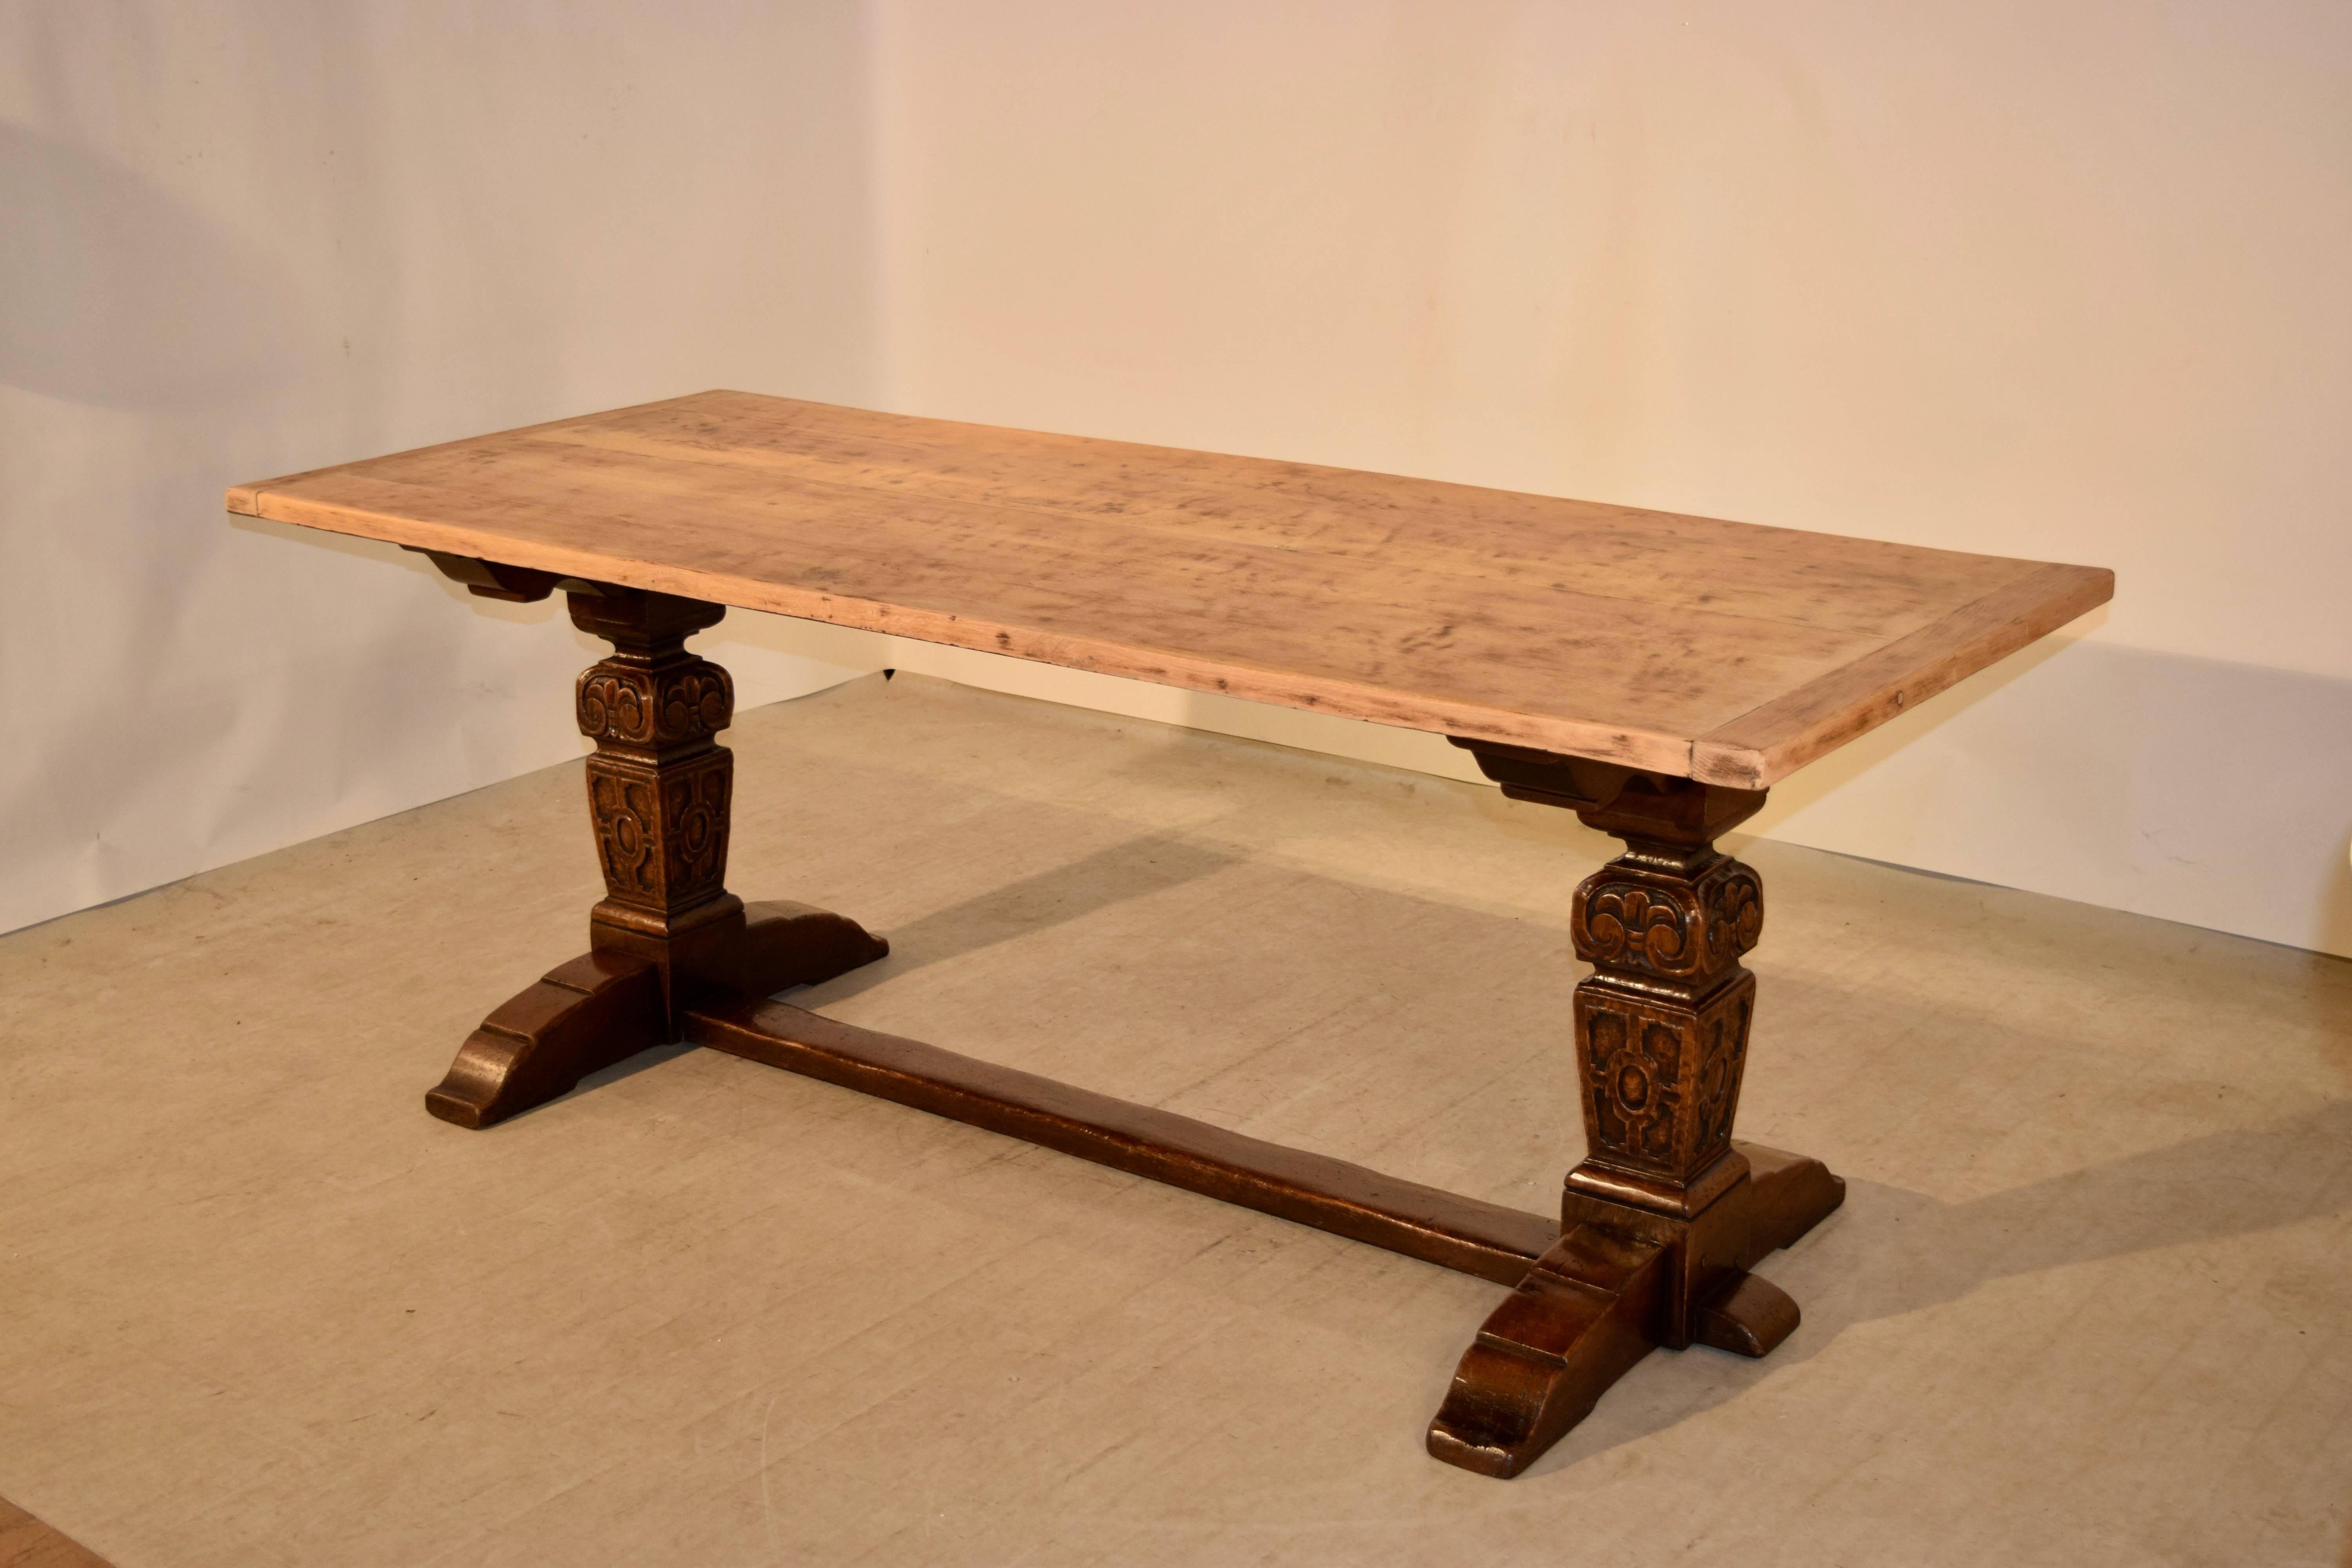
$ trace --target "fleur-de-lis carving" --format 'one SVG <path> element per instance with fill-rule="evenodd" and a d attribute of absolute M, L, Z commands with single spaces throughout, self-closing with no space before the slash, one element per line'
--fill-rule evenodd
<path fill-rule="evenodd" d="M 1679 967 L 1688 948 L 1688 914 L 1681 902 L 1643 884 L 1628 882 L 1601 882 L 1580 900 L 1578 921 L 1588 958 L 1598 963 L 1631 963 L 1643 968 L 1668 970 Z"/>

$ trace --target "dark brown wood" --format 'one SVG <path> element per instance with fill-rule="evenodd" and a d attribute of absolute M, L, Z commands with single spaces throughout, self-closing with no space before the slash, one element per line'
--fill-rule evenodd
<path fill-rule="evenodd" d="M 1799 1324 L 1799 1308 L 1782 1290 L 1748 1272 L 1765 1255 L 1797 1239 L 1843 1202 L 1843 1184 L 1817 1162 L 1731 1141 L 1755 995 L 1754 977 L 1738 962 L 1760 938 L 1763 893 L 1755 871 L 1713 848 L 1713 839 L 1761 807 L 1765 795 L 1519 748 L 1462 741 L 1508 795 L 1574 809 L 1588 825 L 1623 839 L 1627 850 L 1576 889 L 1570 928 L 1576 954 L 1595 966 L 1574 994 L 1574 1030 L 1588 1154 L 1564 1179 L 1561 1237 L 1479 1331 L 1428 1435 L 1433 1455 L 1497 1478 L 1517 1475 L 1588 1413 L 1603 1392 L 1651 1348 L 1704 1344 L 1753 1357 L 1768 1353 Z"/>
<path fill-rule="evenodd" d="M 1770 1281 L 1743 1272 L 1698 1310 L 1694 1326 L 1694 1342 L 1751 1358 L 1761 1358 L 1786 1338 L 1801 1323 L 1801 1311 L 1793 1299 Z"/>
<path fill-rule="evenodd" d="M 426 1108 L 436 1118 L 478 1130 L 567 1092 L 583 1077 L 667 1040 L 658 974 L 650 961 L 625 954 L 593 952 L 564 963 L 493 1011 L 465 1042 L 442 1081 L 426 1094 Z"/>
<path fill-rule="evenodd" d="M 673 1023 L 677 1014 L 676 947 L 703 929 L 740 912 L 741 903 L 723 888 L 730 833 L 733 757 L 715 738 L 732 721 L 733 686 L 724 668 L 684 650 L 685 638 L 723 618 L 723 606 L 625 588 L 567 595 L 574 625 L 614 643 L 615 652 L 583 673 L 575 688 L 578 728 L 597 745 L 586 765 L 587 795 L 606 896 L 591 912 L 592 945 L 646 956 L 658 967 Z"/>
<path fill-rule="evenodd" d="M 573 582 L 567 593 L 574 624 L 614 643 L 615 652 L 583 674 L 575 690 L 578 725 L 597 745 L 586 765 L 588 805 L 607 896 L 590 911 L 590 952 L 561 966 L 493 1012 L 463 1046 L 443 1081 L 425 1096 L 432 1115 L 478 1130 L 571 1090 L 583 1077 L 679 1037 L 685 1008 L 694 1001 L 757 997 L 828 978 L 887 954 L 887 943 L 840 915 L 782 901 L 747 905 L 724 888 L 731 801 L 733 754 L 715 738 L 731 722 L 734 691 L 725 669 L 684 649 L 686 637 L 719 621 L 725 607 L 635 589 Z M 530 582 L 502 565 L 434 554 L 436 564 L 453 578 L 496 597 L 529 597 Z"/>
<path fill-rule="evenodd" d="M 1776 1287 L 1745 1271 L 1774 1249 L 1792 1243 L 1843 1202 L 1844 1185 L 1816 1161 L 1740 1143 L 1730 1153 L 1742 1166 L 1738 1181 L 1691 1220 L 1569 1192 L 1562 1237 L 1487 1319 L 1460 1363 L 1426 1440 L 1434 1458 L 1502 1479 L 1519 1475 L 1591 1410 L 1602 1394 L 1654 1348 L 1698 1342 L 1753 1357 L 1769 1352 L 1798 1325 L 1796 1304 Z M 1694 1275 L 1710 1282 L 1698 1306 L 1676 1312 L 1675 1301 Z"/>
<path fill-rule="evenodd" d="M 841 916 L 799 905 L 744 903 L 725 889 L 733 758 L 716 738 L 732 720 L 733 690 L 726 671 L 684 647 L 725 613 L 715 604 L 435 554 L 443 571 L 491 597 L 529 598 L 563 587 L 574 623 L 614 645 L 577 683 L 577 720 L 597 748 L 586 766 L 590 814 L 607 895 L 590 912 L 591 952 L 554 970 L 488 1016 L 426 1100 L 435 1116 L 478 1129 L 566 1092 L 586 1074 L 679 1037 L 1514 1287 L 1465 1355 L 1427 1440 L 1437 1458 L 1498 1478 L 1521 1473 L 1651 1349 L 1699 1343 L 1754 1357 L 1767 1353 L 1798 1326 L 1797 1304 L 1748 1269 L 1838 1206 L 1844 1189 L 1819 1163 L 1732 1142 L 1755 986 L 1739 960 L 1761 933 L 1761 882 L 1713 840 L 1761 806 L 1763 793 L 1490 742 L 1461 741 L 1511 796 L 1570 807 L 1627 850 L 1577 889 L 1570 917 L 1574 949 L 1595 968 L 1575 992 L 1573 1025 L 1588 1155 L 1565 1178 L 1560 1222 L 1491 1205 L 815 1015 L 769 998 L 884 956 L 887 944 Z"/>
<path fill-rule="evenodd" d="M 109 1568 L 107 1561 L 0 1497 L 0 1568 Z"/>
<path fill-rule="evenodd" d="M 925 1043 L 870 1031 L 773 1001 L 737 1003 L 689 1012 L 686 1037 L 702 1045 L 818 1079 L 1501 1283 L 1517 1283 L 1559 1234 L 1553 1220 L 1393 1178 L 1349 1163 L 1254 1139 L 1175 1114 L 959 1055 Z"/>
<path fill-rule="evenodd" d="M 562 583 L 572 580 L 560 578 L 554 574 L 412 546 L 404 547 L 427 555 L 443 574 L 467 586 L 475 596 L 512 603 L 531 603 L 545 599 Z"/>

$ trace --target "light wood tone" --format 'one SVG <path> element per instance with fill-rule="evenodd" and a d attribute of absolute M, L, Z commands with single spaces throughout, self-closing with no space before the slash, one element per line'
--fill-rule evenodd
<path fill-rule="evenodd" d="M 2112 572 L 2047 563 L 1952 613 L 1755 710 L 1694 741 L 1692 777 L 1739 788 L 1761 789 L 2111 598 Z"/>
<path fill-rule="evenodd" d="M 720 390 L 237 487 L 226 496 L 231 511 L 590 579 L 1371 721 L 1600 759 L 1743 788 L 1759 788 L 2109 598 L 2113 574 L 1318 467 L 937 421 Z"/>

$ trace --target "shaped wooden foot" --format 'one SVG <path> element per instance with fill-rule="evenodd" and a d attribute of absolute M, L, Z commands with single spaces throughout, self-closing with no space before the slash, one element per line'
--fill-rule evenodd
<path fill-rule="evenodd" d="M 888 954 L 888 942 L 844 916 L 806 905 L 776 900 L 746 905 L 741 938 L 710 953 L 700 976 L 709 985 L 752 1000 L 796 986 L 819 984 Z"/>
<path fill-rule="evenodd" d="M 1798 1305 L 1778 1287 L 1746 1271 L 1769 1252 L 1794 1241 L 1843 1202 L 1844 1185 L 1817 1161 L 1740 1144 L 1727 1157 L 1742 1167 L 1720 1196 L 1690 1220 L 1569 1193 L 1567 1230 L 1480 1329 L 1427 1436 L 1433 1456 L 1486 1475 L 1507 1479 L 1521 1472 L 1591 1410 L 1601 1394 L 1654 1348 L 1699 1343 L 1755 1358 L 1768 1354 L 1799 1325 Z"/>
<path fill-rule="evenodd" d="M 1800 1324 L 1801 1313 L 1795 1300 L 1773 1283 L 1751 1274 L 1738 1274 L 1698 1309 L 1693 1326 L 1693 1342 L 1753 1359 L 1770 1353 Z"/>
<path fill-rule="evenodd" d="M 656 967 L 641 958 L 593 952 L 565 963 L 494 1011 L 463 1045 L 443 1081 L 425 1097 L 431 1115 L 469 1129 L 483 1128 L 567 1092 L 583 1077 L 668 1039 Z"/>
<path fill-rule="evenodd" d="M 685 637 L 719 621 L 723 606 L 632 589 L 563 580 L 576 625 L 614 643 L 615 653 L 582 675 L 575 693 L 579 728 L 597 744 L 587 764 L 589 807 L 607 895 L 590 913 L 591 953 L 562 966 L 494 1012 L 463 1046 L 444 1081 L 425 1097 L 435 1117 L 478 1129 L 567 1092 L 583 1077 L 639 1051 L 679 1038 L 688 1006 L 763 997 L 793 986 L 821 982 L 887 954 L 887 943 L 845 917 L 795 903 L 744 904 L 724 888 L 734 758 L 715 738 L 732 721 L 732 686 L 725 669 L 684 649 Z M 544 597 L 558 579 L 436 554 L 442 570 L 493 597 Z"/>
<path fill-rule="evenodd" d="M 1490 1315 L 1456 1370 L 1454 1383 L 1427 1435 L 1432 1456 L 1481 1474 L 1507 1479 L 1517 1475 L 1593 1408 L 1601 1395 L 1653 1348 L 1652 1331 L 1670 1248 L 1604 1226 L 1582 1226 L 1567 1234 L 1538 1261 L 1520 1286 Z"/>
<path fill-rule="evenodd" d="M 650 957 L 607 948 L 564 963 L 492 1013 L 463 1046 L 442 1083 L 425 1095 L 427 1109 L 435 1117 L 471 1129 L 483 1128 L 570 1091 L 580 1079 L 638 1052 L 681 1037 L 666 1002 L 663 966 Z M 782 901 L 748 905 L 736 919 L 718 922 L 723 940 L 700 943 L 675 979 L 680 1006 L 741 998 L 754 1000 L 798 985 L 817 984 L 887 954 L 888 942 L 836 913 Z"/>

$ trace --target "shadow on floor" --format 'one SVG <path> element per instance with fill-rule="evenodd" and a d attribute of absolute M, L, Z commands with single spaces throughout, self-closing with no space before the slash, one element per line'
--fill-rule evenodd
<path fill-rule="evenodd" d="M 1158 834 L 1132 838 L 1010 883 L 884 932 L 892 944 L 888 956 L 821 985 L 784 993 L 794 1005 L 814 1009 L 851 997 L 892 979 L 1209 876 L 1237 863 L 1237 857 L 1174 835 Z M 520 1114 L 531 1115 L 583 1093 L 662 1065 L 697 1047 L 677 1042 L 645 1051 L 583 1079 L 571 1092 Z"/>
<path fill-rule="evenodd" d="M 1675 1391 L 1665 1405 L 1607 1402 L 1538 1465 L 1538 1471 L 1559 1470 L 1733 1400 L 1776 1368 L 1811 1358 L 1853 1326 L 1954 1301 L 1993 1280 L 2147 1250 L 2224 1238 L 2352 1211 L 2352 1101 L 2335 1101 L 2261 1128 L 2216 1133 L 1958 1205 L 1877 1183 L 1853 1182 L 1847 1205 L 1798 1245 L 1836 1261 L 1826 1288 L 1818 1280 L 1799 1291 L 1806 1320 L 1797 1336 L 1760 1363 L 1699 1349 L 1652 1360 L 1648 1375 L 1672 1371 Z M 1236 863 L 1237 857 L 1171 834 L 1129 839 L 961 901 L 890 931 L 891 957 L 821 986 L 788 994 L 794 1004 L 818 1009 L 893 979 L 1210 876 Z M 1415 906 L 1362 919 L 1374 936 L 1393 936 L 1439 908 L 1410 895 L 1358 889 L 1357 895 Z M 1958 1051 L 1989 1026 L 1981 1017 L 1913 1014 L 1909 1019 L 1922 1039 L 1948 1038 Z M 584 1081 L 577 1093 L 663 1063 L 694 1047 L 674 1045 L 645 1053 Z M 1872 1001 L 1828 994 L 1805 998 L 1805 1010 L 1859 1012 Z M 1494 919 L 1448 904 L 1443 917 L 1454 922 Z M 1475 1324 L 1462 1325 L 1465 1347 Z"/>
<path fill-rule="evenodd" d="M 1153 834 L 1114 844 L 1073 861 L 1013 881 L 884 932 L 893 948 L 888 957 L 793 996 L 795 1005 L 818 1009 L 910 973 L 1085 917 L 1112 906 L 1152 895 L 1213 874 L 1237 863 L 1240 858 L 1173 834 Z"/>
<path fill-rule="evenodd" d="M 1689 1394 L 1644 1420 L 1629 1409 L 1613 1420 L 1609 1404 L 1552 1452 L 1540 1468 L 1561 1468 L 1735 1398 L 1777 1366 L 1811 1358 L 1852 1326 L 1958 1300 L 1990 1281 L 2127 1254 L 2218 1239 L 2352 1212 L 2352 1101 L 2336 1101 L 2264 1127 L 2212 1134 L 1965 1203 L 1950 1205 L 1906 1189 L 1853 1182 L 1847 1206 L 1800 1245 L 1838 1253 L 1833 1284 L 1807 1289 L 1805 1329 L 1764 1363 L 1748 1363 L 1702 1349 L 1664 1359 Z M 815 1008 L 905 973 L 1210 875 L 1233 865 L 1234 858 L 1175 837 L 1153 836 L 1120 844 L 926 916 L 894 932 L 892 958 L 792 999 Z M 1938 1017 L 1908 1014 L 1922 1038 L 1948 1037 L 1960 1051 L 1988 1026 L 2014 1030 L 1976 1015 Z M 1825 994 L 1803 997 L 1802 1011 L 1852 1016 L 1885 1001 Z M 1375 938 L 1430 917 L 1415 910 L 1364 918 Z M 1447 905 L 1443 917 L 1451 921 L 1493 918 Z M 1411 895 L 1383 891 L 1376 897 L 1421 906 Z"/>
<path fill-rule="evenodd" d="M 1643 1418 L 1629 1411 L 1614 1418 L 1607 1401 L 1529 1473 L 1559 1469 L 1675 1425 L 1733 1398 L 1778 1367 L 1811 1359 L 1851 1327 L 1955 1301 L 1991 1281 L 2136 1253 L 2228 1238 L 2352 1211 L 2352 1100 L 2337 1100 L 2263 1128 L 2208 1135 L 1964 1203 L 1949 1204 L 1901 1188 L 1852 1181 L 1846 1206 L 1797 1245 L 1836 1254 L 1835 1283 L 1800 1290 L 1803 1321 L 1796 1336 L 1761 1363 L 1748 1363 L 1701 1348 L 1665 1357 L 1664 1366 L 1684 1374 L 1688 1395 Z M 1779 1272 L 1769 1259 L 1760 1272 Z"/>

